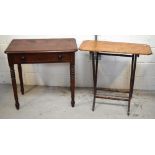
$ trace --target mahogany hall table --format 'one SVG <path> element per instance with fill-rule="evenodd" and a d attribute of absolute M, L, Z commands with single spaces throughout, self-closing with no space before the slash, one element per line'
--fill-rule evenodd
<path fill-rule="evenodd" d="M 25 64 L 44 63 L 70 63 L 70 78 L 71 98 L 71 106 L 74 107 L 75 103 L 74 99 L 75 79 L 75 53 L 78 49 L 77 50 L 76 40 L 72 38 L 68 38 L 64 39 L 20 39 L 12 40 L 12 41 L 8 47 L 5 52 L 7 55 L 11 74 L 12 84 L 14 94 L 16 110 L 20 108 L 20 105 L 18 99 L 17 89 L 15 73 L 14 66 L 16 64 L 18 65 L 19 79 L 20 79 L 21 93 L 24 94 L 23 78 L 22 73 L 22 68 L 21 64 Z"/>
<path fill-rule="evenodd" d="M 94 40 L 96 41 L 90 40 L 86 40 L 81 44 L 80 49 L 82 51 L 87 51 L 92 52 L 92 63 L 93 71 L 94 89 L 94 96 L 92 109 L 94 112 L 96 98 L 111 99 L 115 100 L 119 100 L 128 101 L 128 116 L 130 113 L 130 105 L 133 93 L 134 83 L 136 67 L 137 57 L 139 57 L 139 55 L 148 55 L 152 54 L 151 49 L 149 45 L 141 44 L 128 43 L 114 42 L 100 41 Z M 116 96 L 117 97 L 111 96 L 101 96 L 97 94 L 97 84 L 98 66 L 98 59 L 99 55 L 117 56 L 130 57 L 132 58 L 131 69 L 130 86 L 129 95 L 128 97 L 124 97 Z"/>

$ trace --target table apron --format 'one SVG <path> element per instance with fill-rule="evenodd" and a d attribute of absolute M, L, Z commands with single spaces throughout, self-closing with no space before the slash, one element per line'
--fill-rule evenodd
<path fill-rule="evenodd" d="M 44 53 L 31 54 L 25 53 L 27 54 L 22 53 L 24 54 L 11 54 L 7 56 L 11 59 L 11 60 L 13 64 L 22 64 L 37 63 L 63 63 L 70 62 L 74 61 L 74 54 L 76 53 L 46 53 L 48 54 Z"/>

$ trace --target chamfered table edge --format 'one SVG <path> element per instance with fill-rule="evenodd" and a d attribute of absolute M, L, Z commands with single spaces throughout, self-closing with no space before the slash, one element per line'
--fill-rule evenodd
<path fill-rule="evenodd" d="M 100 42 L 116 43 L 120 43 L 131 44 L 147 46 L 149 49 L 150 47 L 150 51 L 149 52 L 145 54 L 145 53 L 138 52 L 134 52 L 128 53 L 124 51 L 125 52 L 120 51 L 122 52 L 118 51 L 117 52 L 113 51 L 108 51 L 96 50 L 93 48 L 94 49 L 87 48 L 83 49 L 85 48 L 81 47 L 84 43 L 91 41 L 94 42 L 98 42 L 98 41 L 90 40 L 84 40 L 80 45 L 80 47 L 78 48 L 80 51 L 87 52 L 97 53 L 98 52 L 104 53 L 119 54 L 131 54 L 146 55 L 151 55 L 152 53 L 152 51 L 150 45 L 146 44 L 135 43 L 123 42 L 118 42 L 104 41 L 99 41 Z"/>
<path fill-rule="evenodd" d="M 77 42 L 76 44 L 76 39 L 74 38 L 48 38 L 44 39 L 14 39 L 10 42 L 8 46 L 4 52 L 4 53 L 9 54 L 16 54 L 20 53 L 18 54 L 23 53 L 48 53 L 52 52 L 50 53 L 60 52 L 64 52 L 68 53 L 72 52 L 76 52 L 78 51 Z M 52 40 L 50 41 L 55 40 L 64 40 L 62 39 L 67 40 L 73 40 L 73 41 L 75 44 L 75 48 L 66 50 L 29 50 L 31 51 L 26 50 L 22 50 L 18 51 L 14 50 L 6 50 L 8 49 L 10 44 L 14 41 L 30 40 L 34 41 L 32 40 L 42 40 L 46 41 L 47 40 Z"/>

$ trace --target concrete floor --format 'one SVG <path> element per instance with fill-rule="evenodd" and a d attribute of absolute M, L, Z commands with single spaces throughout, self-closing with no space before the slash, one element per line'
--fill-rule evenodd
<path fill-rule="evenodd" d="M 24 96 L 22 96 L 19 91 L 19 99 L 21 107 L 19 111 L 16 110 L 14 106 L 14 100 L 11 85 L 0 85 L 0 118 L 63 118 L 113 118 L 155 118 L 155 91 L 134 91 L 131 108 L 131 115 L 128 117 L 127 114 L 127 102 L 121 101 L 113 101 L 109 100 L 97 99 L 96 107 L 95 112 L 91 112 L 92 100 L 92 89 L 76 88 L 76 105 L 74 109 L 70 105 L 70 92 L 68 88 L 52 87 L 30 86 L 25 86 L 26 91 Z"/>

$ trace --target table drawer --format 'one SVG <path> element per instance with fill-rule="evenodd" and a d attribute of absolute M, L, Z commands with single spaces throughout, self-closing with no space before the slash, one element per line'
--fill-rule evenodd
<path fill-rule="evenodd" d="M 71 54 L 69 53 L 51 53 L 53 54 L 49 53 L 51 54 L 47 53 L 43 53 L 45 54 L 39 53 L 41 54 L 17 54 L 13 55 L 13 60 L 15 64 L 22 63 L 50 63 L 54 62 L 52 63 L 56 62 L 54 63 L 59 62 L 57 63 L 66 62 L 70 62 L 71 58 Z"/>

